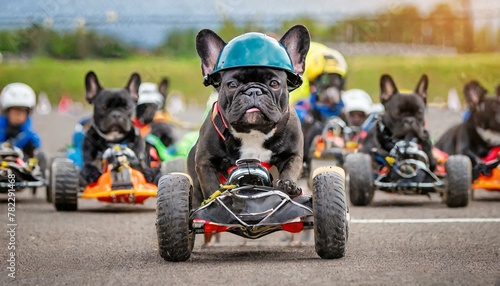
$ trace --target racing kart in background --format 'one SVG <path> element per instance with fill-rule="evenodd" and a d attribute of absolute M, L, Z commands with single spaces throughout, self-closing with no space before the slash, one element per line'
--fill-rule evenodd
<path fill-rule="evenodd" d="M 156 226 L 160 256 L 167 261 L 186 261 L 190 257 L 194 244 L 196 234 L 227 232 L 246 238 L 256 239 L 280 230 L 296 233 L 306 229 L 314 229 L 315 245 L 316 252 L 322 258 L 327 259 L 342 258 L 345 254 L 349 230 L 349 213 L 344 193 L 345 173 L 340 167 L 323 167 L 314 171 L 312 196 L 303 195 L 293 198 L 272 186 L 273 179 L 267 168 L 257 159 L 241 159 L 236 162 L 236 166 L 230 172 L 226 182 L 198 207 L 192 205 L 192 180 L 187 174 L 175 173 L 162 176 L 158 184 Z"/>
<path fill-rule="evenodd" d="M 27 188 L 31 188 L 34 196 L 36 193 L 37 188 L 46 186 L 45 169 L 45 157 L 42 152 L 38 153 L 35 158 L 29 158 L 24 162 L 24 155 L 22 150 L 8 141 L 0 144 L 0 193 L 7 193 L 14 188 L 17 191 Z"/>
<path fill-rule="evenodd" d="M 448 156 L 436 149 L 432 152 L 437 155 L 438 166 L 433 173 L 429 167 L 429 159 L 416 142 L 416 140 L 407 139 L 398 141 L 390 152 L 388 156 L 384 157 L 375 149 L 371 155 L 362 153 L 349 154 L 346 159 L 345 166 L 348 176 L 349 195 L 351 203 L 355 206 L 365 206 L 371 204 L 375 190 L 404 195 L 430 195 L 430 193 L 439 193 L 448 207 L 464 207 L 468 205 L 472 173 L 470 159 L 463 155 L 456 155 Z M 374 165 L 372 160 L 376 161 Z"/>
<path fill-rule="evenodd" d="M 475 179 L 472 184 L 472 191 L 471 196 L 473 200 L 475 198 L 474 193 L 476 189 L 482 189 L 488 191 L 500 191 L 500 170 L 498 166 L 500 165 L 500 160 L 499 155 L 500 151 L 500 147 L 495 147 L 484 157 L 481 163 L 475 166 L 474 171 L 474 175 Z"/>
<path fill-rule="evenodd" d="M 361 126 L 348 126 L 344 120 L 337 116 L 330 117 L 323 128 L 321 135 L 316 136 L 313 140 L 310 151 L 311 165 L 311 170 L 324 166 L 338 166 L 342 167 L 348 154 L 357 152 L 360 146 L 360 142 L 366 135 L 366 129 L 367 131 L 379 116 L 375 113 L 370 115 Z M 312 188 L 312 176 L 310 176 L 308 183 L 309 187 Z"/>
<path fill-rule="evenodd" d="M 78 198 L 87 199 L 96 199 L 103 202 L 116 203 L 141 204 L 148 198 L 156 196 L 157 186 L 146 181 L 143 174 L 130 166 L 137 165 L 139 160 L 133 151 L 128 147 L 116 144 L 109 147 L 102 155 L 102 168 L 103 172 L 97 182 L 87 185 L 81 193 L 79 170 L 74 162 L 66 158 L 57 158 L 52 162 L 51 185 L 52 196 L 54 205 L 57 211 L 77 211 Z"/>

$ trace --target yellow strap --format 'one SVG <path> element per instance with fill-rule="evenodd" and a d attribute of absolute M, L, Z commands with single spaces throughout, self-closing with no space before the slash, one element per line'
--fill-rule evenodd
<path fill-rule="evenodd" d="M 222 185 L 221 183 L 220 188 L 220 189 L 215 191 L 209 198 L 201 203 L 201 206 L 203 206 L 209 203 L 214 200 L 219 196 L 221 195 L 223 190 L 225 190 L 232 189 L 237 187 L 237 185 Z"/>

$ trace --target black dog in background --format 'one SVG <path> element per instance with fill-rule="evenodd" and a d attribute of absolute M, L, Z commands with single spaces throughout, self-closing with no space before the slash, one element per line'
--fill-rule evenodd
<path fill-rule="evenodd" d="M 443 134 L 436 144 L 436 147 L 451 155 L 456 154 L 462 154 L 468 156 L 471 160 L 474 172 L 474 178 L 477 178 L 479 172 L 483 171 L 485 166 L 481 159 L 487 155 L 492 148 L 500 146 L 500 85 L 496 88 L 496 97 L 491 97 L 487 95 L 487 90 L 476 81 L 471 81 L 465 85 L 463 91 L 470 113 L 466 120 L 452 127 Z"/>
<path fill-rule="evenodd" d="M 380 120 L 369 129 L 366 137 L 362 143 L 361 152 L 371 154 L 374 150 L 383 157 L 386 157 L 397 141 L 405 139 L 411 139 L 416 138 L 429 159 L 430 170 L 435 170 L 437 163 L 432 154 L 432 144 L 430 136 L 428 132 L 425 128 L 425 114 L 427 98 L 428 79 L 426 75 L 422 76 L 413 92 L 403 93 L 399 91 L 390 75 L 383 75 L 380 80 L 380 90 L 381 88 L 380 102 L 384 105 L 385 111 Z"/>
<path fill-rule="evenodd" d="M 84 165 L 81 171 L 81 176 L 87 184 L 92 182 L 96 182 L 101 175 L 100 162 L 100 157 L 105 150 L 112 144 L 125 144 L 133 150 L 139 160 L 138 166 L 132 166 L 139 169 L 143 172 L 147 181 L 152 182 L 154 179 L 154 173 L 149 167 L 149 163 L 145 151 L 145 145 L 144 141 L 138 132 L 133 126 L 132 119 L 135 112 L 136 104 L 138 97 L 138 89 L 141 81 L 140 76 L 136 73 L 132 74 L 125 88 L 102 88 L 95 73 L 91 71 L 85 76 L 86 96 L 87 101 L 94 106 L 93 111 L 92 124 L 85 136 L 83 144 L 83 155 Z"/>

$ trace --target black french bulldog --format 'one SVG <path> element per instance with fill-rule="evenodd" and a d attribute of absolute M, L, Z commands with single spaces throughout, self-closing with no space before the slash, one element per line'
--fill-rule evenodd
<path fill-rule="evenodd" d="M 220 83 L 217 88 L 218 94 L 218 114 L 227 125 L 227 130 L 220 135 L 209 115 L 202 125 L 198 141 L 191 150 L 188 159 L 188 171 L 194 182 L 194 206 L 198 205 L 220 187 L 219 173 L 227 176 L 227 170 L 241 158 L 256 158 L 275 166 L 279 172 L 279 179 L 274 182 L 275 187 L 292 196 L 300 195 L 301 189 L 297 187 L 295 182 L 299 179 L 302 164 L 303 142 L 300 123 L 295 111 L 289 104 L 287 74 L 284 70 L 262 67 L 243 67 L 220 71 Z M 291 28 L 279 41 L 288 51 L 296 73 L 303 73 L 305 66 L 305 57 L 309 48 L 310 38 L 308 30 L 303 26 L 298 25 Z M 214 70 L 218 57 L 226 43 L 213 31 L 205 29 L 199 32 L 196 39 L 196 48 L 202 62 L 202 70 L 204 77 Z"/>
<path fill-rule="evenodd" d="M 432 144 L 430 136 L 428 132 L 425 128 L 425 113 L 427 98 L 428 77 L 424 74 L 420 79 L 414 92 L 406 93 L 399 92 L 392 78 L 388 75 L 382 75 L 380 82 L 380 86 L 381 90 L 380 101 L 385 107 L 385 111 L 380 120 L 369 129 L 366 137 L 362 143 L 361 152 L 370 154 L 375 150 L 381 156 L 386 157 L 397 141 L 407 139 L 412 139 L 416 138 L 429 159 L 429 164 L 432 171 L 436 168 L 437 163 L 432 154 Z"/>
<path fill-rule="evenodd" d="M 496 90 L 496 97 L 488 97 L 486 89 L 481 86 L 478 81 L 471 81 L 465 85 L 463 91 L 470 113 L 466 120 L 452 127 L 442 135 L 436 144 L 436 147 L 449 154 L 462 154 L 469 157 L 475 170 L 481 169 L 483 164 L 481 158 L 486 156 L 490 150 L 494 147 L 500 146 L 500 84 Z M 474 174 L 476 178 L 479 174 Z"/>
<path fill-rule="evenodd" d="M 102 88 L 95 73 L 91 71 L 85 76 L 86 98 L 88 102 L 94 105 L 93 113 L 92 124 L 85 136 L 83 144 L 83 155 L 84 165 L 81 171 L 81 176 L 86 184 L 97 181 L 101 173 L 99 161 L 102 154 L 111 144 L 125 144 L 133 150 L 139 160 L 139 166 L 132 166 L 141 170 L 148 181 L 152 182 L 154 178 L 154 174 L 150 168 L 145 155 L 145 144 L 143 140 L 132 124 L 132 118 L 135 111 L 135 107 L 138 97 L 138 89 L 141 79 L 137 73 L 132 74 L 125 88 L 112 88 L 106 89 Z"/>
<path fill-rule="evenodd" d="M 136 110 L 136 117 L 140 125 L 147 125 L 151 128 L 150 133 L 155 136 L 159 138 L 165 146 L 169 146 L 175 142 L 174 133 L 172 127 L 163 120 L 155 120 L 155 116 L 159 110 L 162 111 L 165 109 L 165 103 L 167 98 L 169 82 L 167 78 L 163 78 L 158 86 L 159 93 L 163 96 L 163 104 L 159 106 L 153 103 L 145 103 L 137 105 Z"/>

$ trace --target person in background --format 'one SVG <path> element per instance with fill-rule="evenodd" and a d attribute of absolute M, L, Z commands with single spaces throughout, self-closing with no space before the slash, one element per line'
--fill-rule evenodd
<path fill-rule="evenodd" d="M 5 86 L 0 95 L 0 102 L 2 113 L 0 116 L 0 142 L 10 141 L 14 146 L 23 150 L 23 152 L 27 158 L 34 158 L 36 150 L 40 148 L 41 141 L 38 135 L 32 127 L 31 118 L 30 116 L 36 104 L 36 97 L 35 93 L 31 87 L 23 83 L 12 83 L 6 86 Z"/>

